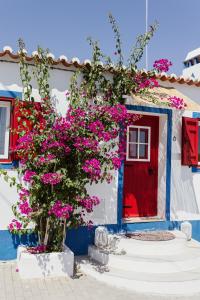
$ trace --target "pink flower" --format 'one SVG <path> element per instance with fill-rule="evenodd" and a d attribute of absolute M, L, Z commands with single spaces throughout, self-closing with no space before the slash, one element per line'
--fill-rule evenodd
<path fill-rule="evenodd" d="M 41 179 L 44 184 L 48 184 L 55 185 L 61 182 L 62 178 L 62 176 L 60 174 L 55 172 L 56 173 L 46 173 L 41 176 Z"/>
<path fill-rule="evenodd" d="M 27 251 L 32 254 L 36 254 L 43 253 L 47 251 L 47 246 L 45 245 L 39 245 L 34 247 L 29 247 L 28 246 Z"/>
<path fill-rule="evenodd" d="M 180 109 L 186 109 L 184 108 L 188 106 L 187 105 L 184 101 L 184 99 L 174 96 L 172 96 L 168 98 L 168 100 L 170 104 L 170 106 L 174 108 L 182 110 Z"/>
<path fill-rule="evenodd" d="M 85 163 L 82 168 L 86 173 L 88 173 L 91 178 L 95 180 L 100 178 L 101 172 L 101 168 L 100 161 L 94 158 L 95 159 L 87 160 L 86 159 Z"/>
<path fill-rule="evenodd" d="M 23 188 L 22 188 L 19 193 L 19 196 L 21 201 L 25 201 L 27 198 L 28 196 L 29 198 L 29 191 L 27 189 Z"/>
<path fill-rule="evenodd" d="M 120 168 L 121 164 L 121 159 L 118 157 L 113 157 L 112 159 L 111 157 L 112 163 L 113 165 L 115 170 L 118 170 Z"/>
<path fill-rule="evenodd" d="M 29 182 L 33 181 L 32 180 L 32 177 L 36 175 L 36 172 L 30 170 L 26 170 L 24 176 L 23 177 L 24 181 Z"/>
<path fill-rule="evenodd" d="M 170 66 L 172 66 L 172 62 L 167 59 L 159 59 L 161 60 L 156 60 L 153 65 L 154 68 L 159 72 L 166 72 L 168 71 Z"/>
<path fill-rule="evenodd" d="M 81 206 L 86 209 L 87 212 L 89 213 L 93 211 L 93 207 L 99 204 L 100 203 L 100 199 L 98 197 L 94 196 L 90 197 L 87 197 L 82 199 L 78 199 Z"/>
<path fill-rule="evenodd" d="M 148 88 L 152 89 L 156 87 L 159 87 L 158 81 L 157 80 L 153 78 L 148 78 L 150 79 L 146 79 L 142 81 L 139 85 L 139 89 L 143 89 Z"/>
<path fill-rule="evenodd" d="M 75 140 L 74 147 L 78 149 L 80 151 L 82 151 L 86 149 L 89 149 L 93 151 L 97 151 L 99 143 L 98 142 L 96 139 L 89 138 L 83 137 L 79 137 L 75 138 Z"/>
<path fill-rule="evenodd" d="M 12 233 L 13 232 L 14 233 L 16 231 L 20 231 L 22 229 L 22 225 L 21 222 L 17 221 L 19 220 L 13 219 L 9 225 L 8 226 L 8 230 Z"/>
<path fill-rule="evenodd" d="M 60 201 L 58 201 L 60 200 L 56 201 L 54 205 L 51 208 L 48 213 L 50 214 L 48 215 L 52 215 L 52 213 L 55 217 L 60 218 L 68 219 L 70 217 L 70 213 L 74 212 L 73 211 L 73 207 L 72 206 L 68 204 L 64 204 Z"/>
<path fill-rule="evenodd" d="M 29 204 L 27 200 L 22 202 L 18 205 L 18 206 L 21 213 L 22 214 L 27 215 L 27 216 L 33 211 L 31 207 L 30 208 Z"/>
<path fill-rule="evenodd" d="M 101 121 L 97 120 L 93 122 L 88 125 L 88 127 L 90 131 L 96 134 L 101 133 L 102 133 L 103 130 L 104 132 L 104 126 Z"/>

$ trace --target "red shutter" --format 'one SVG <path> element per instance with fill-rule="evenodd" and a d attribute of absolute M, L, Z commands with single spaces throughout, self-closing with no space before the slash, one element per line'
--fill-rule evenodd
<path fill-rule="evenodd" d="M 183 117 L 182 120 L 182 165 L 192 166 L 197 165 L 198 165 L 198 119 Z"/>
<path fill-rule="evenodd" d="M 15 148 L 17 144 L 17 141 L 20 135 L 16 132 L 23 132 L 21 131 L 27 132 L 32 130 L 32 122 L 22 115 L 20 111 L 20 107 L 26 108 L 26 112 L 29 116 L 31 113 L 31 107 L 29 107 L 29 103 L 25 101 L 19 100 L 13 100 L 12 112 L 11 125 L 11 132 L 10 147 L 11 159 L 14 160 L 18 159 L 15 152 Z M 34 105 L 37 110 L 40 111 L 41 107 L 40 103 L 36 102 L 35 101 Z"/>

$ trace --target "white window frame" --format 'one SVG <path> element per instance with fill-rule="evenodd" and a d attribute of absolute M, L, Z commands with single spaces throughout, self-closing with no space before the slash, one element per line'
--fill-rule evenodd
<path fill-rule="evenodd" d="M 126 161 L 135 161 L 146 162 L 150 162 L 150 158 L 151 140 L 151 127 L 147 126 L 139 126 L 131 125 L 127 127 L 127 133 L 126 154 Z M 138 132 L 138 143 L 134 143 L 129 141 L 129 134 L 130 128 L 134 128 L 139 129 Z M 148 146 L 148 155 L 147 159 L 145 159 L 139 158 L 139 145 L 141 144 L 143 144 Z M 137 144 L 138 146 L 137 152 L 138 158 L 129 158 L 129 145 L 130 143 L 135 144 Z M 140 129 L 147 129 L 148 131 L 148 143 L 141 143 L 139 142 L 140 138 Z"/>
<path fill-rule="evenodd" d="M 9 157 L 9 149 L 10 133 L 10 119 L 11 107 L 11 103 L 8 101 L 0 101 L 0 107 L 5 107 L 7 108 L 6 121 L 6 126 L 5 139 L 4 154 L 0 154 L 0 160 L 8 159 Z"/>

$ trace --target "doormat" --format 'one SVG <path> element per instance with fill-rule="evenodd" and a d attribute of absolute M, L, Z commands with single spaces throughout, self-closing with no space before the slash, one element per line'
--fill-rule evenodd
<path fill-rule="evenodd" d="M 147 232 L 143 232 L 131 233 L 127 233 L 126 236 L 128 238 L 132 238 L 137 240 L 146 241 L 167 241 L 175 239 L 175 235 L 172 233 L 168 231 L 151 231 Z"/>

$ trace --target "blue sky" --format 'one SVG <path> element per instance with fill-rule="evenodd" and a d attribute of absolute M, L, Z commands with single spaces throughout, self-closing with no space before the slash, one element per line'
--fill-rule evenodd
<path fill-rule="evenodd" d="M 108 55 L 113 56 L 114 52 L 114 42 L 111 27 L 108 21 L 108 13 L 111 12 L 116 19 L 120 28 L 125 56 L 128 57 L 128 55 L 137 35 L 145 31 L 145 0 L 39 0 L 0 0 L 1 6 L 1 11 L 0 26 L 1 30 L 0 39 L 0 48 L 6 45 L 10 45 L 15 50 L 17 50 L 17 41 L 19 37 L 23 38 L 29 53 L 36 49 L 38 44 L 45 48 L 49 48 L 52 53 L 57 57 L 64 53 L 70 60 L 74 55 L 81 59 L 90 58 L 91 51 L 86 39 L 89 36 L 99 40 L 102 50 Z M 185 57 L 187 52 L 200 46 L 200 27 L 199 23 L 200 15 L 200 0 L 149 0 L 149 25 L 156 19 L 159 23 L 159 28 L 156 34 L 149 44 L 149 65 L 150 67 L 155 59 L 164 58 L 170 59 L 174 64 L 170 72 L 178 75 L 182 73 L 182 62 Z M 145 67 L 144 60 L 139 67 Z"/>

